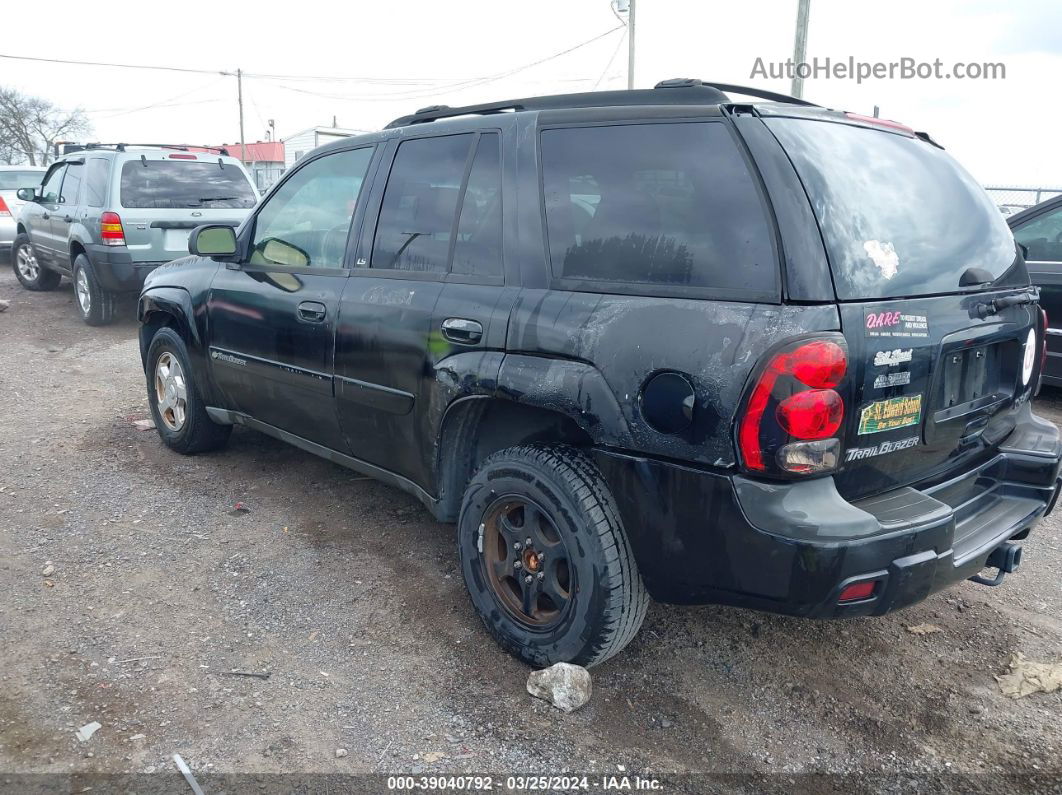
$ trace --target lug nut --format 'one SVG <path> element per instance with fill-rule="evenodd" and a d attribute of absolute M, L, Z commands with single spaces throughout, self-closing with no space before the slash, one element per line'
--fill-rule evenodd
<path fill-rule="evenodd" d="M 530 584 L 532 581 L 533 579 L 530 575 L 525 578 L 525 583 L 526 583 Z"/>
<path fill-rule="evenodd" d="M 527 546 L 531 546 L 532 544 L 532 539 L 529 537 L 527 537 L 525 542 Z"/>
<path fill-rule="evenodd" d="M 514 546 L 514 549 L 518 551 L 522 549 L 522 544 L 519 542 L 515 542 L 513 546 Z"/>
<path fill-rule="evenodd" d="M 518 560 L 513 563 L 514 569 L 518 569 L 522 568 L 522 562 Z"/>
<path fill-rule="evenodd" d="M 543 572 L 539 572 L 537 576 L 538 579 L 540 580 L 544 579 L 544 574 Z"/>

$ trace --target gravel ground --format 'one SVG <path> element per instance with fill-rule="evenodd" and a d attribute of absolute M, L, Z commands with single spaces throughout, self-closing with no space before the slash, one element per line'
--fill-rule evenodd
<path fill-rule="evenodd" d="M 226 451 L 194 458 L 176 456 L 132 422 L 148 416 L 132 309 L 115 326 L 91 330 L 77 319 L 68 282 L 54 293 L 26 293 L 5 266 L 0 274 L 0 298 L 12 302 L 0 324 L 0 774 L 29 774 L 175 774 L 171 756 L 180 752 L 200 777 L 242 773 L 557 773 L 561 771 L 744 774 L 858 773 L 977 774 L 982 787 L 1007 789 L 1001 773 L 1062 775 L 1062 692 L 1013 700 L 1002 697 L 995 680 L 1016 650 L 1035 660 L 1057 661 L 1062 653 L 1062 512 L 1048 519 L 1026 543 L 1025 565 L 998 589 L 964 583 L 898 615 L 840 622 L 813 622 L 724 608 L 652 607 L 640 636 L 624 653 L 594 670 L 594 700 L 569 716 L 527 696 L 527 668 L 495 647 L 470 609 L 456 561 L 452 526 L 439 525 L 411 497 L 255 433 L 237 428 Z M 1062 420 L 1062 397 L 1049 392 L 1037 404 L 1044 416 Z M 76 740 L 75 730 L 94 720 L 103 726 L 87 743 Z M 935 624 L 941 631 L 918 636 L 909 626 Z M 269 679 L 229 675 L 233 670 L 270 673 Z M 251 511 L 232 514 L 238 500 Z"/>

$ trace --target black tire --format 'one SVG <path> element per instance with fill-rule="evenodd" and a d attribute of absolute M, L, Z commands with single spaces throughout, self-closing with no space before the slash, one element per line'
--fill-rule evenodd
<path fill-rule="evenodd" d="M 33 246 L 26 233 L 20 233 L 16 236 L 12 249 L 11 262 L 16 277 L 23 287 L 32 291 L 50 291 L 56 289 L 61 281 L 61 275 L 57 272 L 40 265 Z M 30 262 L 20 261 L 20 254 L 30 258 Z"/>
<path fill-rule="evenodd" d="M 473 604 L 490 633 L 503 648 L 534 667 L 545 667 L 563 661 L 591 667 L 618 653 L 634 638 L 643 621 L 649 601 L 613 498 L 597 467 L 576 449 L 558 446 L 530 445 L 506 449 L 487 458 L 466 488 L 458 524 L 458 549 L 465 581 Z M 505 527 L 513 526 L 514 517 L 520 517 L 517 535 L 535 536 L 528 529 L 528 517 L 542 530 L 542 542 L 524 546 L 520 560 L 511 560 Z M 500 579 L 489 571 L 507 571 L 522 564 L 523 577 Z M 557 569 L 568 572 L 566 588 L 558 586 L 563 577 L 550 577 Z M 526 589 L 538 585 L 540 595 L 528 598 Z M 544 590 L 559 593 L 562 598 L 555 601 Z"/>
<path fill-rule="evenodd" d="M 75 304 L 83 321 L 89 326 L 103 326 L 113 322 L 115 315 L 116 295 L 101 286 L 90 261 L 86 255 L 80 254 L 74 259 L 73 276 L 75 295 Z"/>
<path fill-rule="evenodd" d="M 169 327 L 163 327 L 156 332 L 149 345 L 146 360 L 146 382 L 149 405 L 159 436 L 168 447 L 181 454 L 190 455 L 218 449 L 226 444 L 232 429 L 231 425 L 221 425 L 211 420 L 205 409 L 205 405 L 195 382 L 186 346 L 179 334 Z M 183 415 L 178 425 L 174 412 L 165 408 L 165 400 L 156 386 L 156 375 L 161 363 L 167 363 L 173 359 L 177 361 L 183 381 L 185 393 Z"/>

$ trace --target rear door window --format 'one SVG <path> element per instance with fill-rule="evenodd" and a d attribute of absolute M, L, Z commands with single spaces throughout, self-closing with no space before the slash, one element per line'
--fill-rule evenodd
<path fill-rule="evenodd" d="M 651 292 L 689 293 L 721 298 L 778 299 L 779 267 L 773 244 L 773 228 L 751 172 L 727 125 L 715 122 L 689 122 L 546 129 L 541 134 L 542 171 L 548 241 L 554 275 L 574 288 L 643 285 Z"/>
<path fill-rule="evenodd" d="M 471 145 L 476 136 L 468 134 L 416 139 L 403 142 L 398 149 L 388 179 L 379 216 L 370 267 L 444 274 L 448 271 L 451 237 Z"/>
<path fill-rule="evenodd" d="M 120 206 L 132 208 L 185 209 L 243 209 L 253 207 L 256 201 L 254 190 L 243 170 L 233 163 L 226 163 L 216 160 L 193 160 L 175 159 L 155 160 L 145 159 L 126 160 L 122 167 L 120 191 Z"/>

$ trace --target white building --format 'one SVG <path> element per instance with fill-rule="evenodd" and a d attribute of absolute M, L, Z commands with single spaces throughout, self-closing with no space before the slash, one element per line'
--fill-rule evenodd
<path fill-rule="evenodd" d="M 317 147 L 331 142 L 335 140 L 361 134 L 367 131 L 324 126 L 309 128 L 283 139 L 285 155 L 285 169 L 289 169 L 302 157 Z"/>

